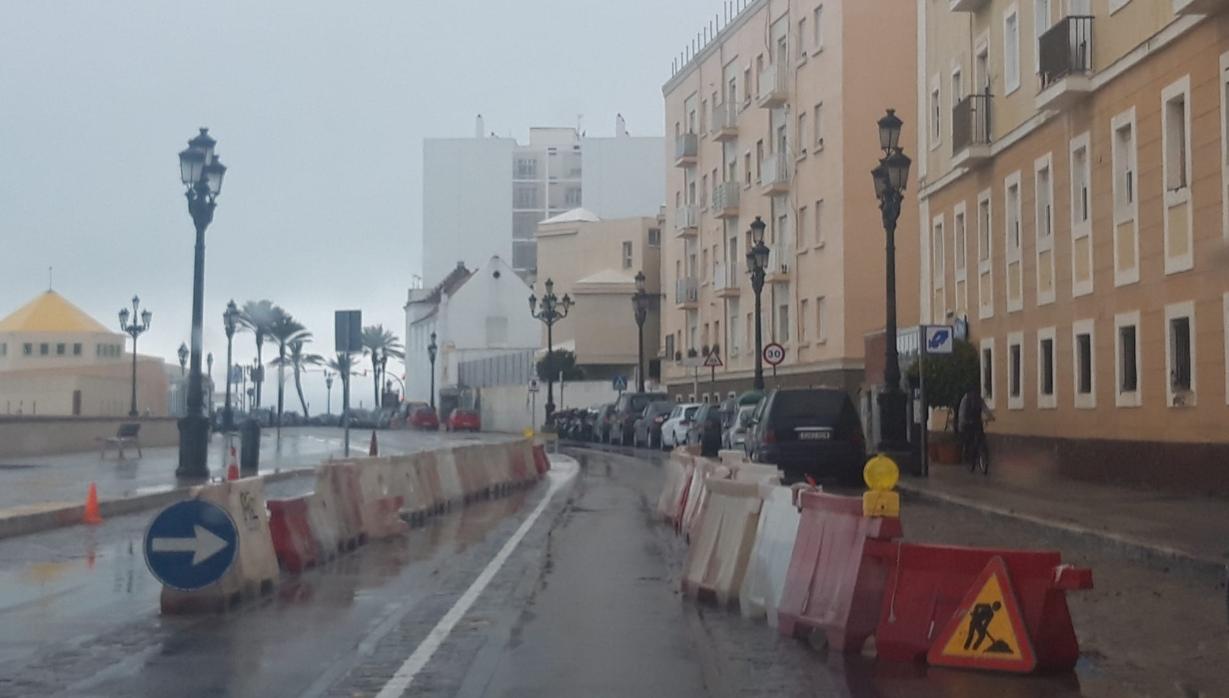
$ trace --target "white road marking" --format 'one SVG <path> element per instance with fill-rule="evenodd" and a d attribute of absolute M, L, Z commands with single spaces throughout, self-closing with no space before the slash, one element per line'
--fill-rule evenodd
<path fill-rule="evenodd" d="M 577 463 L 570 459 L 552 459 L 551 469 L 548 473 L 549 489 L 541 501 L 457 601 L 441 619 L 377 694 L 377 698 L 393 698 L 402 696 L 411 685 L 417 674 L 422 670 L 502 567 L 560 489 L 572 479 L 578 471 Z"/>

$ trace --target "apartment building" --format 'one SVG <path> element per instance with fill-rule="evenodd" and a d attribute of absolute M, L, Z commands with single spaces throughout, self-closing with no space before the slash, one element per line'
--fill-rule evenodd
<path fill-rule="evenodd" d="M 488 131 L 481 115 L 477 116 L 473 138 L 428 138 L 423 143 L 423 277 L 429 287 L 441 282 L 460 262 L 477 269 L 493 255 L 506 259 L 523 278 L 531 278 L 537 262 L 535 234 L 540 221 L 583 205 L 603 217 L 655 216 L 664 200 L 660 173 L 665 166 L 661 138 L 629 136 L 622 116 L 616 118 L 614 137 L 591 137 L 573 127 L 530 128 L 527 144 Z"/>
<path fill-rule="evenodd" d="M 781 343 L 787 355 L 768 385 L 831 385 L 855 391 L 863 382 L 866 335 L 884 327 L 884 232 L 870 172 L 880 159 L 876 122 L 892 106 L 904 121 L 907 138 L 916 127 L 917 24 L 913 6 L 896 0 L 760 0 L 734 5 L 725 22 L 681 57 L 664 89 L 668 156 L 666 229 L 663 241 L 662 375 L 673 395 L 690 395 L 694 377 L 686 358 L 717 349 L 724 365 L 714 373 L 703 369 L 697 387 L 705 400 L 751 388 L 754 363 L 754 297 L 746 267 L 750 223 L 758 216 L 768 224 L 765 239 L 772 253 L 762 300 L 763 341 Z M 901 325 L 917 322 L 917 305 L 911 296 L 918 280 L 917 208 L 910 190 L 899 225 L 897 266 Z"/>
<path fill-rule="evenodd" d="M 918 99 L 927 127 L 919 134 L 920 226 L 923 242 L 920 312 L 934 322 L 967 315 L 971 339 L 980 349 L 983 394 L 998 416 L 991 428 L 997 464 L 1055 469 L 1073 476 L 1225 491 L 1226 485 L 1206 482 L 1209 463 L 1222 464 L 1229 455 L 1227 362 L 1229 346 L 1229 281 L 1224 250 L 1229 227 L 1225 198 L 1229 169 L 1225 135 L 1229 126 L 1229 2 L 1205 0 L 917 0 L 921 26 Z"/>

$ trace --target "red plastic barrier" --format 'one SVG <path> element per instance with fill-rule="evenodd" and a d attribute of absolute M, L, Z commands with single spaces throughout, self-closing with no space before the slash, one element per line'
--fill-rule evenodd
<path fill-rule="evenodd" d="M 275 554 L 282 569 L 295 573 L 315 565 L 321 557 L 309 519 L 309 495 L 292 499 L 270 500 L 266 502 L 269 513 L 269 526 Z"/>
<path fill-rule="evenodd" d="M 830 647 L 838 651 L 859 652 L 867 638 L 875 632 L 889 568 L 884 559 L 868 554 L 868 546 L 902 536 L 900 518 L 864 518 L 862 498 L 803 491 L 800 495 L 801 516 L 778 613 L 780 634 L 797 637 L 808 631 L 817 630 L 825 632 Z"/>
<path fill-rule="evenodd" d="M 1065 597 L 1065 591 L 1092 588 L 1091 571 L 1062 564 L 1060 552 L 1054 551 L 1023 551 L 896 543 L 882 546 L 871 552 L 889 567 L 888 585 L 885 591 L 876 637 L 878 657 L 891 661 L 922 661 L 938 635 L 948 623 L 971 586 L 993 557 L 998 556 L 1005 562 L 1025 626 L 1036 654 L 1037 668 L 1045 670 L 1070 670 L 1078 659 L 1079 649 Z"/>
<path fill-rule="evenodd" d="M 533 455 L 535 468 L 539 476 L 544 476 L 550 469 L 550 464 L 549 459 L 546 453 L 544 445 L 536 443 L 533 447 Z"/>
<path fill-rule="evenodd" d="M 404 502 L 404 497 L 399 496 L 386 496 L 378 498 L 365 504 L 369 509 L 367 520 L 367 526 L 370 536 L 374 539 L 389 537 L 408 531 L 409 526 L 400 516 L 400 511 Z"/>
<path fill-rule="evenodd" d="M 522 442 L 510 445 L 511 478 L 514 483 L 520 484 L 529 482 L 536 479 L 527 462 L 527 454 Z"/>

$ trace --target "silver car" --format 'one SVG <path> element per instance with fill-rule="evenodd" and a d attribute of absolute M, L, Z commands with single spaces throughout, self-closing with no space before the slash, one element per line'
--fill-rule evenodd
<path fill-rule="evenodd" d="M 751 416 L 758 404 L 747 404 L 739 407 L 732 424 L 723 434 L 723 448 L 730 449 L 743 449 L 747 432 L 750 426 Z"/>

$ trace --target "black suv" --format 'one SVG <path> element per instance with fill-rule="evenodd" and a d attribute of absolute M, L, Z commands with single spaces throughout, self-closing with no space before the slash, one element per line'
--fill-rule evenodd
<path fill-rule="evenodd" d="M 650 403 L 669 399 L 665 392 L 645 392 L 643 393 L 623 393 L 616 402 L 611 413 L 609 431 L 607 435 L 607 442 L 611 444 L 630 445 L 633 441 L 635 420 L 639 417 Z"/>
<path fill-rule="evenodd" d="M 717 456 L 721 446 L 722 423 L 721 418 L 720 406 L 716 404 L 704 403 L 698 410 L 688 431 L 687 440 L 688 445 L 694 446 L 698 445 L 702 456 L 711 457 Z"/>
<path fill-rule="evenodd" d="M 866 459 L 865 440 L 859 416 L 850 397 L 844 391 L 833 389 L 782 389 L 770 391 L 755 413 L 754 423 L 747 435 L 745 448 L 752 461 L 776 465 L 784 472 L 787 483 L 798 481 L 810 476 L 817 480 L 834 479 L 844 483 L 858 482 Z"/>

